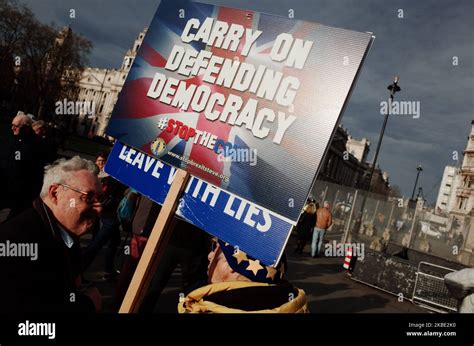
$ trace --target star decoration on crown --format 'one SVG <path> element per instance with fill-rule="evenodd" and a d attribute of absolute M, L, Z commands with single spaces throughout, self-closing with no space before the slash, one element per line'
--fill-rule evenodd
<path fill-rule="evenodd" d="M 239 264 L 243 261 L 247 261 L 248 260 L 247 256 L 244 252 L 240 251 L 236 251 L 232 256 L 237 259 L 237 264 Z"/>
<path fill-rule="evenodd" d="M 270 279 L 275 280 L 275 276 L 278 272 L 275 268 L 271 267 L 267 267 L 267 272 L 268 270 L 266 277 L 267 278 L 272 278 Z"/>
<path fill-rule="evenodd" d="M 260 265 L 260 261 L 258 260 L 253 260 L 249 259 L 249 264 L 246 270 L 248 270 L 252 271 L 256 276 L 258 271 L 264 269 L 263 266 Z"/>

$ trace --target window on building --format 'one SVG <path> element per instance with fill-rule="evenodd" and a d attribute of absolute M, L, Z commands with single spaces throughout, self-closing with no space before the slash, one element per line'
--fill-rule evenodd
<path fill-rule="evenodd" d="M 468 198 L 462 197 L 460 197 L 459 200 L 458 209 L 462 210 L 466 209 L 467 199 Z"/>
<path fill-rule="evenodd" d="M 464 180 L 464 187 L 466 188 L 470 188 L 471 186 L 471 178 L 468 176 L 466 176 Z"/>
<path fill-rule="evenodd" d="M 447 187 L 451 187 L 451 184 L 446 184 Z"/>
<path fill-rule="evenodd" d="M 446 203 L 444 202 L 440 203 L 443 205 L 446 205 Z"/>
<path fill-rule="evenodd" d="M 105 104 L 101 104 L 99 111 L 99 113 L 102 113 L 104 105 Z"/>

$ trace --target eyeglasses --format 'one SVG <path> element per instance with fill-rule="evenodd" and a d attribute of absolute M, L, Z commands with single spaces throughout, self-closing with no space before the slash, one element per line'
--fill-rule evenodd
<path fill-rule="evenodd" d="M 80 190 L 69 185 L 60 183 L 57 185 L 60 185 L 81 194 L 81 200 L 90 205 L 97 203 L 101 203 L 102 204 L 105 200 L 105 195 L 101 193 L 88 192 Z"/>
<path fill-rule="evenodd" d="M 11 124 L 11 127 L 16 128 L 20 128 L 24 125 L 21 125 Z"/>

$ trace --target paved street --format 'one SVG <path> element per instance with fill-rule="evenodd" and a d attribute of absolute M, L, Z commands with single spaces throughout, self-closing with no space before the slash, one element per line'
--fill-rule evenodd
<path fill-rule="evenodd" d="M 291 236 L 287 252 L 289 270 L 287 278 L 296 286 L 305 290 L 311 313 L 422 313 L 428 311 L 407 301 L 403 302 L 398 302 L 396 297 L 387 293 L 352 280 L 348 277 L 346 271 L 342 268 L 343 258 L 318 258 L 314 259 L 309 256 L 309 246 L 306 247 L 304 255 L 292 255 L 296 238 Z M 176 268 L 156 307 L 155 312 L 160 313 L 175 313 L 180 291 L 180 269 Z M 103 263 L 103 250 L 86 274 L 87 278 L 95 282 L 104 296 L 104 305 L 107 312 L 113 311 L 111 305 L 112 299 L 113 283 L 104 282 L 101 278 L 103 273 L 99 268 Z"/>

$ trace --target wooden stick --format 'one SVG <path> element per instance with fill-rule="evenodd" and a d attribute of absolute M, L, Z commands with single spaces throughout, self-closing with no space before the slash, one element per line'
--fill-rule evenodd
<path fill-rule="evenodd" d="M 189 179 L 190 174 L 183 170 L 178 170 L 154 226 L 134 274 L 119 311 L 119 313 L 137 313 L 140 305 L 144 298 L 149 286 L 154 273 L 155 273 L 159 262 L 164 252 L 165 248 L 172 233 L 172 225 L 179 198 Z"/>

